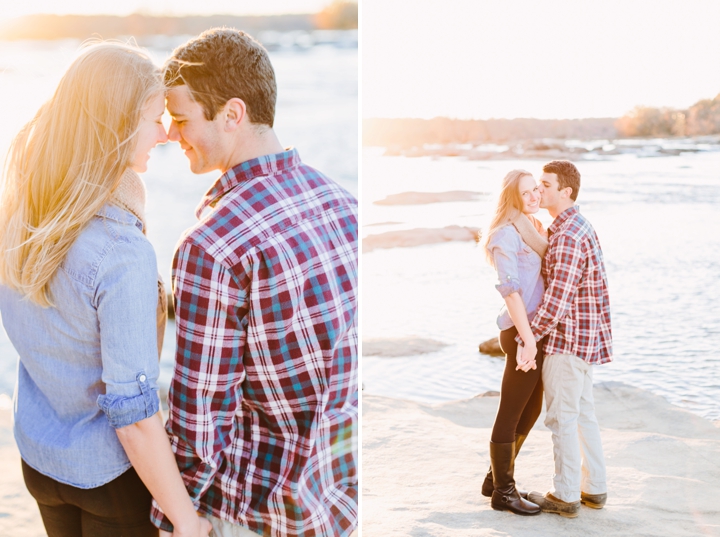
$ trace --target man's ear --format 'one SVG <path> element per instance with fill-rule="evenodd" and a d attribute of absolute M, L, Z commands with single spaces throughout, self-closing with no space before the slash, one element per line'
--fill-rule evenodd
<path fill-rule="evenodd" d="M 224 128 L 225 132 L 231 132 L 236 130 L 246 118 L 247 116 L 246 106 L 243 100 L 237 98 L 233 98 L 228 100 L 220 114 L 223 114 Z"/>
<path fill-rule="evenodd" d="M 561 195 L 563 198 L 570 199 L 570 198 L 572 194 L 572 187 L 567 187 L 563 189 L 562 190 Z"/>

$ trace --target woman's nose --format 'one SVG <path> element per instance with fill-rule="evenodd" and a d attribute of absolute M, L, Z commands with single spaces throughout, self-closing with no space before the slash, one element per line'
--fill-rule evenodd
<path fill-rule="evenodd" d="M 164 144 L 168 142 L 168 135 L 163 126 L 160 126 L 158 140 L 157 138 L 157 143 L 160 144 Z"/>

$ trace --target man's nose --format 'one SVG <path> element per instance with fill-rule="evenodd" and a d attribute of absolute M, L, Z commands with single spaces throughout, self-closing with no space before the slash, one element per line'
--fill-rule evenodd
<path fill-rule="evenodd" d="M 167 137 L 168 141 L 179 142 L 181 139 L 181 137 L 175 121 L 172 121 L 168 130 Z"/>

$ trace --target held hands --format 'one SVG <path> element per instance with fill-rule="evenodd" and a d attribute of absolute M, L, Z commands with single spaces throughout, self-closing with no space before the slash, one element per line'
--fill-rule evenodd
<path fill-rule="evenodd" d="M 185 527 L 181 528 L 175 525 L 175 531 L 171 533 L 161 530 L 159 532 L 160 537 L 208 537 L 212 530 L 212 526 L 209 520 L 203 517 L 199 516 L 197 518 L 197 523 L 190 525 L 193 527 Z"/>
<path fill-rule="evenodd" d="M 517 365 L 516 370 L 520 370 L 527 373 L 530 369 L 537 370 L 537 365 L 535 359 L 537 352 L 537 348 L 536 344 L 533 340 L 529 345 L 525 346 L 518 345 L 518 349 L 516 361 Z"/>

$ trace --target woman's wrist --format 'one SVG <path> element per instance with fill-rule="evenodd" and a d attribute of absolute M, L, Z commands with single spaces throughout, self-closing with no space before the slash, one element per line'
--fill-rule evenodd
<path fill-rule="evenodd" d="M 195 535 L 199 532 L 200 526 L 200 521 L 197 512 L 193 510 L 192 512 L 181 514 L 177 521 L 173 521 L 173 535 Z"/>

